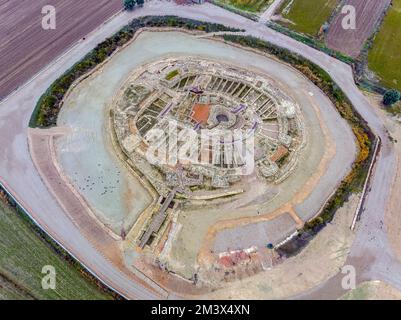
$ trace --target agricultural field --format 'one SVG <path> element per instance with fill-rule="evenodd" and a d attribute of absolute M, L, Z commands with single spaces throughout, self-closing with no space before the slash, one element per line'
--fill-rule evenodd
<path fill-rule="evenodd" d="M 340 2 L 339 0 L 316 0 L 312 1 L 308 0 L 285 0 L 279 9 L 278 13 L 281 14 L 282 20 L 279 22 L 298 32 L 304 33 L 315 37 L 319 32 L 322 26 L 329 18 L 334 10 Z"/>
<path fill-rule="evenodd" d="M 44 30 L 41 23 L 43 15 L 41 13 L 43 7 L 49 4 L 48 0 L 25 1 L 21 0 L 0 0 L 0 37 L 1 41 L 0 50 L 0 68 L 1 72 L 0 85 L 0 100 L 27 81 L 56 57 L 60 55 L 78 40 L 82 38 L 120 10 L 122 9 L 122 0 L 89 0 L 85 1 L 59 0 L 49 1 L 56 9 L 56 30 Z"/>
<path fill-rule="evenodd" d="M 373 46 L 368 55 L 368 61 L 369 69 L 375 72 L 380 79 L 381 84 L 387 87 L 394 88 L 401 90 L 401 60 L 400 56 L 401 48 L 401 35 L 400 31 L 401 19 L 401 0 L 393 0 L 393 4 L 390 8 L 379 32 L 374 39 Z"/>
<path fill-rule="evenodd" d="M 111 296 L 103 292 L 93 283 L 83 277 L 78 270 L 60 256 L 33 231 L 28 221 L 26 221 L 13 209 L 0 202 L 0 300 L 9 299 L 82 299 L 90 300 L 95 299 L 111 299 Z M 56 271 L 56 290 L 43 290 L 41 286 L 42 277 L 45 275 L 41 273 L 43 265 L 51 265 L 55 267 Z"/>
<path fill-rule="evenodd" d="M 234 7 L 241 10 L 250 12 L 255 13 L 259 13 L 266 9 L 273 1 L 274 0 L 219 0 L 220 3 Z"/>
<path fill-rule="evenodd" d="M 385 10 L 388 6 L 391 0 L 383 0 L 379 1 L 375 0 L 367 0 L 363 1 L 357 0 L 348 0 L 343 4 L 353 6 L 356 10 L 356 29 L 347 29 L 347 30 L 342 27 L 342 22 L 345 15 L 340 12 L 337 15 L 330 26 L 326 39 L 327 46 L 332 49 L 342 52 L 352 57 L 356 58 L 360 53 L 364 44 L 374 31 L 376 26 L 378 25 Z"/>

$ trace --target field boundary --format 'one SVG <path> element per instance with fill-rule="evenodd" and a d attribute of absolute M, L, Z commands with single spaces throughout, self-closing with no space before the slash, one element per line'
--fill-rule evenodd
<path fill-rule="evenodd" d="M 373 46 L 374 40 L 380 31 L 386 17 L 391 6 L 391 2 L 385 9 L 382 14 L 374 30 L 371 35 L 366 41 L 361 52 L 356 61 L 353 68 L 356 82 L 362 89 L 382 95 L 389 89 L 378 81 L 374 80 L 370 80 L 366 75 L 367 73 L 371 72 L 368 65 L 368 57 L 369 53 Z"/>
<path fill-rule="evenodd" d="M 214 5 L 222 8 L 226 10 L 230 11 L 234 13 L 242 16 L 248 19 L 252 20 L 256 22 L 259 20 L 260 16 L 260 13 L 259 15 L 255 13 L 242 10 L 234 6 L 221 2 L 218 0 L 208 0 L 208 2 Z"/>
<path fill-rule="evenodd" d="M 273 21 L 267 21 L 266 26 L 276 31 L 292 38 L 297 41 L 309 46 L 343 62 L 349 65 L 353 65 L 355 63 L 355 59 L 340 52 L 335 50 L 331 49 L 325 45 L 325 43 L 313 37 L 290 29 L 284 26 Z"/>

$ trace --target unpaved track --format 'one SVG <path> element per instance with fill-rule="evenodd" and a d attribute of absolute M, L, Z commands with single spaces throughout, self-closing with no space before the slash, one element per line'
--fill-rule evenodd
<path fill-rule="evenodd" d="M 66 54 L 44 70 L 32 81 L 0 103 L 0 179 L 16 197 L 20 199 L 29 211 L 41 225 L 45 229 L 85 263 L 90 269 L 112 287 L 116 288 L 131 298 L 158 298 L 154 294 L 126 277 L 101 255 L 80 233 L 53 198 L 41 180 L 31 160 L 27 144 L 27 125 L 36 101 L 49 85 L 69 67 L 103 39 L 112 34 L 134 17 L 149 15 L 159 15 L 172 14 L 244 28 L 252 35 L 257 36 L 298 53 L 316 63 L 329 72 L 372 128 L 382 139 L 383 147 L 378 159 L 370 193 L 367 197 L 360 227 L 350 255 L 351 259 L 358 259 L 361 271 L 368 278 L 384 278 L 396 288 L 401 289 L 401 266 L 388 245 L 386 235 L 379 225 L 384 215 L 385 207 L 394 173 L 394 164 L 395 158 L 393 150 L 381 120 L 377 117 L 368 101 L 355 85 L 353 78 L 351 67 L 345 64 L 262 25 L 209 4 L 189 7 L 178 7 L 171 3 L 152 2 L 132 13 L 123 13 L 88 36 L 86 41 L 80 42 Z M 384 274 L 387 261 L 392 263 L 390 273 Z M 339 282 L 327 282 L 326 286 L 336 286 Z M 372 232 L 375 238 L 367 242 Z M 372 255 L 377 257 L 372 265 Z"/>
<path fill-rule="evenodd" d="M 259 22 L 263 24 L 270 20 L 275 13 L 276 11 L 284 0 L 275 0 L 261 15 L 259 19 Z"/>
<path fill-rule="evenodd" d="M 116 0 L 27 0 L 0 0 L 0 100 L 20 85 L 29 79 L 49 62 L 65 51 L 65 49 L 73 44 L 122 9 L 122 0 Z M 44 30 L 41 23 L 42 17 L 41 9 L 46 5 L 53 5 L 56 10 L 56 30 Z"/>

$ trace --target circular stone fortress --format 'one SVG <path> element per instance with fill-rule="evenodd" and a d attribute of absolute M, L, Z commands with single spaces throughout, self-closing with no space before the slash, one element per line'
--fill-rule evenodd
<path fill-rule="evenodd" d="M 278 255 L 272 248 L 278 246 L 311 219 L 316 216 L 351 168 L 356 152 L 353 133 L 326 96 L 299 72 L 287 65 L 256 52 L 214 40 L 176 31 L 152 32 L 145 30 L 137 34 L 134 40 L 89 75 L 81 79 L 70 89 L 58 116 L 57 127 L 45 130 L 32 130 L 30 140 L 32 157 L 45 182 L 65 211 L 99 250 L 113 262 L 134 275 L 151 279 L 166 290 L 181 293 L 194 293 L 230 285 L 237 280 L 268 270 L 278 263 Z"/>
<path fill-rule="evenodd" d="M 297 164 L 299 151 L 304 144 L 302 116 L 297 105 L 265 77 L 229 65 L 198 58 L 183 58 L 162 60 L 142 67 L 132 75 L 124 85 L 113 106 L 113 126 L 119 145 L 133 167 L 141 172 L 156 188 L 161 195 L 167 196 L 174 187 L 179 187 L 184 196 L 189 199 L 194 198 L 200 193 L 212 200 L 222 194 L 221 189 L 226 189 L 240 181 L 242 176 L 253 174 L 254 167 L 259 178 L 272 183 L 283 180 Z M 163 148 L 163 158 L 153 162 L 149 154 L 150 149 L 156 150 Z M 173 139 L 177 140 L 175 147 L 171 146 Z M 178 153 L 188 154 L 178 159 Z M 172 136 L 167 135 L 173 129 Z"/>

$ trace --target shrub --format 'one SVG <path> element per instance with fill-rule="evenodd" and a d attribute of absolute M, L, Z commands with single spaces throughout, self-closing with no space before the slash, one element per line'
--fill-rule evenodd
<path fill-rule="evenodd" d="M 123 1 L 124 7 L 127 10 L 133 10 L 138 3 L 137 0 L 125 0 Z M 142 3 L 143 5 L 143 2 Z"/>
<path fill-rule="evenodd" d="M 179 74 L 179 72 L 176 68 L 176 70 L 174 70 L 170 72 L 166 75 L 166 80 L 170 80 L 172 79 Z"/>
<path fill-rule="evenodd" d="M 386 106 L 390 106 L 392 105 L 401 99 L 401 94 L 397 90 L 391 89 L 392 90 L 387 90 L 383 96 L 383 104 Z"/>

